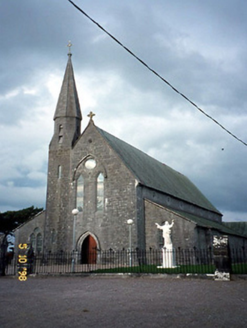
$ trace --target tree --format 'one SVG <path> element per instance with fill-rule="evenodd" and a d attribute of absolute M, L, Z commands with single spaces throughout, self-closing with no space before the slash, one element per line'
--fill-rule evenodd
<path fill-rule="evenodd" d="M 13 236 L 13 230 L 33 217 L 43 210 L 43 208 L 34 208 L 34 206 L 30 206 L 32 207 L 27 208 L 17 211 L 9 211 L 2 213 L 0 213 L 0 233 L 4 234 L 1 237 L 0 248 L 0 275 L 5 275 L 5 268 L 7 264 L 6 262 L 7 260 L 7 253 L 8 247 L 14 246 L 12 241 L 11 240 L 10 236 Z"/>
<path fill-rule="evenodd" d="M 43 208 L 34 208 L 34 205 L 30 207 L 16 211 L 9 211 L 2 213 L 0 213 L 0 232 L 7 234 L 11 232 L 16 228 L 23 223 L 27 221 L 43 210 Z"/>

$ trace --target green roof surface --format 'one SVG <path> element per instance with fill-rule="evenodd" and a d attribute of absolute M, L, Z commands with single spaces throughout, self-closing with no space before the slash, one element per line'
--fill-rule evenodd
<path fill-rule="evenodd" d="M 142 185 L 175 197 L 203 208 L 221 214 L 188 178 L 170 167 L 158 161 L 150 156 L 127 143 L 117 138 L 101 129 L 96 127 L 100 134 L 101 134 L 111 147 L 119 156 L 126 166 L 134 175 L 138 182 Z"/>
<path fill-rule="evenodd" d="M 184 212 L 183 211 L 171 210 L 171 211 L 176 213 L 192 221 L 197 225 L 203 227 L 214 229 L 226 234 L 236 235 L 240 236 L 244 236 L 243 235 L 241 232 L 237 232 L 237 231 L 229 227 L 222 222 L 223 223 L 213 221 L 208 219 L 199 217 L 195 215 Z"/>
<path fill-rule="evenodd" d="M 223 222 L 224 225 L 229 228 L 237 232 L 238 233 L 247 237 L 247 222 Z"/>

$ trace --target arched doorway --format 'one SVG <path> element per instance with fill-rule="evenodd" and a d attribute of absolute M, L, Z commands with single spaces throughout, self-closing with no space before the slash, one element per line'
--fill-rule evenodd
<path fill-rule="evenodd" d="M 93 236 L 89 234 L 84 240 L 81 247 L 81 263 L 84 264 L 96 264 L 97 256 L 97 243 Z"/>

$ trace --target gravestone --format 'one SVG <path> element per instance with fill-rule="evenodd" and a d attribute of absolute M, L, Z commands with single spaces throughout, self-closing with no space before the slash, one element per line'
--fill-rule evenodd
<path fill-rule="evenodd" d="M 228 236 L 215 236 L 217 235 L 213 236 L 213 253 L 214 263 L 216 268 L 214 276 L 215 281 L 216 280 L 222 280 L 229 281 L 230 279 L 230 271 L 231 267 L 230 260 L 228 242 Z"/>

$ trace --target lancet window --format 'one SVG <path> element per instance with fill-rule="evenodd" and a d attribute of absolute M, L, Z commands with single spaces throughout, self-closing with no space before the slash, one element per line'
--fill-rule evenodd
<path fill-rule="evenodd" d="M 62 143 L 63 141 L 63 126 L 61 123 L 59 126 L 59 143 Z"/>
<path fill-rule="evenodd" d="M 35 249 L 35 245 L 36 247 L 35 242 L 36 240 L 35 235 L 33 232 L 30 236 L 30 243 L 33 249 Z"/>
<path fill-rule="evenodd" d="M 40 253 L 42 250 L 43 242 L 41 233 L 39 233 L 37 234 L 37 238 L 36 249 L 37 253 Z"/>
<path fill-rule="evenodd" d="M 83 175 L 80 175 L 77 181 L 77 191 L 76 206 L 80 212 L 81 211 L 82 211 L 84 203 L 84 180 L 82 176 Z"/>
<path fill-rule="evenodd" d="M 41 233 L 39 228 L 35 228 L 33 232 L 30 236 L 30 243 L 34 252 L 38 252 L 36 253 L 42 252 L 43 242 L 42 234 Z"/>
<path fill-rule="evenodd" d="M 103 210 L 104 198 L 104 175 L 101 173 L 100 173 L 97 178 L 97 210 Z"/>
<path fill-rule="evenodd" d="M 58 179 L 61 179 L 62 175 L 62 167 L 60 164 L 58 167 Z"/>

